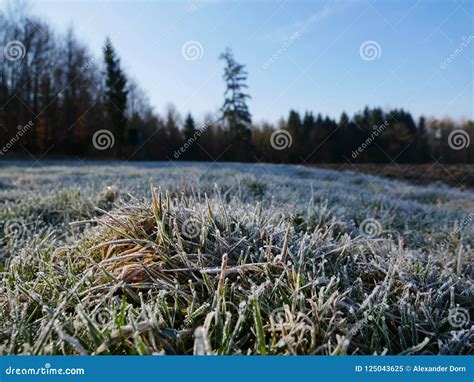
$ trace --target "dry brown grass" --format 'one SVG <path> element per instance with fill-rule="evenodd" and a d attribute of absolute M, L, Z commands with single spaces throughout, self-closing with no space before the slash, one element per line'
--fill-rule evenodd
<path fill-rule="evenodd" d="M 429 164 L 369 164 L 347 163 L 345 164 L 319 164 L 315 167 L 327 168 L 344 171 L 345 170 L 366 174 L 382 176 L 393 179 L 407 180 L 418 185 L 424 185 L 437 182 L 441 182 L 461 189 L 468 188 L 474 188 L 474 164 L 442 164 L 437 163 Z"/>

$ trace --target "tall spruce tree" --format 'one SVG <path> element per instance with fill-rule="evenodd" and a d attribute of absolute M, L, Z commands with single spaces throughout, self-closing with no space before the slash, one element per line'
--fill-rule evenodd
<path fill-rule="evenodd" d="M 103 49 L 106 68 L 105 90 L 107 112 L 111 130 L 115 138 L 115 152 L 118 157 L 122 157 L 125 153 L 126 139 L 126 128 L 127 120 L 126 116 L 127 98 L 128 91 L 126 90 L 127 80 L 120 64 L 120 60 L 117 55 L 111 41 L 107 38 Z"/>
<path fill-rule="evenodd" d="M 290 110 L 287 123 L 287 129 L 290 134 L 292 138 L 292 144 L 286 151 L 288 152 L 286 160 L 292 163 L 296 163 L 301 161 L 303 159 L 301 155 L 303 151 L 301 151 L 305 138 L 302 134 L 302 127 L 301 118 L 298 112 L 294 110 Z"/>
<path fill-rule="evenodd" d="M 198 160 L 198 148 L 195 142 L 198 138 L 199 134 L 198 135 L 196 129 L 195 122 L 190 112 L 185 119 L 183 130 L 184 142 L 189 144 L 189 146 L 183 156 L 185 159 L 192 160 Z"/>
<path fill-rule="evenodd" d="M 233 55 L 232 51 L 228 48 L 220 57 L 225 63 L 224 73 L 223 77 L 226 84 L 226 89 L 224 95 L 224 103 L 221 109 L 222 115 L 222 119 L 226 124 L 229 130 L 231 137 L 232 146 L 229 151 L 229 159 L 234 160 L 246 161 L 250 159 L 250 152 L 252 147 L 251 140 L 251 131 L 249 127 L 251 124 L 251 115 L 246 101 L 252 97 L 244 91 L 248 88 L 246 83 L 248 74 L 245 69 L 245 66 L 236 62 Z"/>
<path fill-rule="evenodd" d="M 196 131 L 195 123 L 191 113 L 188 113 L 187 117 L 186 117 L 183 129 L 183 134 L 184 138 L 186 141 L 195 137 Z"/>
<path fill-rule="evenodd" d="M 301 129 L 301 135 L 303 139 L 301 143 L 300 154 L 300 158 L 307 162 L 310 160 L 311 155 L 316 148 L 312 146 L 312 141 L 314 141 L 315 127 L 316 122 L 312 112 L 306 112 L 303 118 Z"/>

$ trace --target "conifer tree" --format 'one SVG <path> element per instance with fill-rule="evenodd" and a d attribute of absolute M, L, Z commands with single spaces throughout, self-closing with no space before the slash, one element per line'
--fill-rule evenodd
<path fill-rule="evenodd" d="M 106 69 L 105 88 L 106 88 L 105 95 L 106 97 L 105 102 L 107 106 L 107 112 L 111 131 L 115 139 L 115 152 L 118 157 L 124 156 L 126 141 L 126 128 L 127 120 L 126 116 L 127 98 L 128 91 L 126 90 L 127 80 L 120 64 L 120 60 L 109 38 L 107 38 L 103 50 Z"/>
<path fill-rule="evenodd" d="M 227 124 L 231 137 L 232 147 L 229 151 L 229 158 L 246 161 L 250 158 L 251 142 L 251 131 L 249 127 L 251 124 L 251 115 L 246 101 L 252 97 L 244 91 L 248 87 L 246 83 L 248 74 L 245 69 L 245 66 L 235 61 L 232 51 L 228 48 L 220 57 L 225 63 L 224 73 L 223 77 L 226 84 L 226 89 L 224 95 L 224 103 L 221 109 L 222 115 L 222 120 Z"/>
<path fill-rule="evenodd" d="M 200 139 L 197 137 L 201 134 L 197 134 L 195 122 L 190 112 L 186 118 L 184 123 L 183 132 L 184 142 L 189 144 L 189 146 L 184 154 L 184 158 L 187 159 L 198 160 L 198 147 L 195 140 Z"/>

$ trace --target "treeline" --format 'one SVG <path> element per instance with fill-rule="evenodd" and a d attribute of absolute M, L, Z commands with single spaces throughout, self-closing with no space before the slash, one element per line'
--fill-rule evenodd
<path fill-rule="evenodd" d="M 47 23 L 37 17 L 14 10 L 0 12 L 0 43 L 2 51 L 0 66 L 0 157 L 17 154 L 27 157 L 66 156 L 82 158 L 114 158 L 130 160 L 200 160 L 286 162 L 290 163 L 353 162 L 387 163 L 393 161 L 403 163 L 419 163 L 439 160 L 445 163 L 474 163 L 474 125 L 472 121 L 458 122 L 420 118 L 415 121 L 407 111 L 366 108 L 352 117 L 344 113 L 336 120 L 311 111 L 301 114 L 293 110 L 275 125 L 268 123 L 253 123 L 247 104 L 249 97 L 246 88 L 247 73 L 244 66 L 235 61 L 231 51 L 227 50 L 222 56 L 226 89 L 220 114 L 210 114 L 202 121 L 197 121 L 189 114 L 182 116 L 171 105 L 165 115 L 158 115 L 151 106 L 144 91 L 124 71 L 114 47 L 113 35 L 105 42 L 102 57 L 95 57 L 78 39 L 71 29 L 64 35 L 58 36 Z"/>

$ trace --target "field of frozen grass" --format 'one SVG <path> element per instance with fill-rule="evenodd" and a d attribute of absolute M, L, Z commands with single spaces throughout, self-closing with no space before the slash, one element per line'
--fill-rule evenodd
<path fill-rule="evenodd" d="M 0 354 L 468 354 L 474 349 L 473 302 L 474 193 L 443 186 L 421 186 L 359 174 L 295 166 L 251 164 L 165 163 L 120 164 L 67 162 L 33 163 L 0 161 Z"/>

